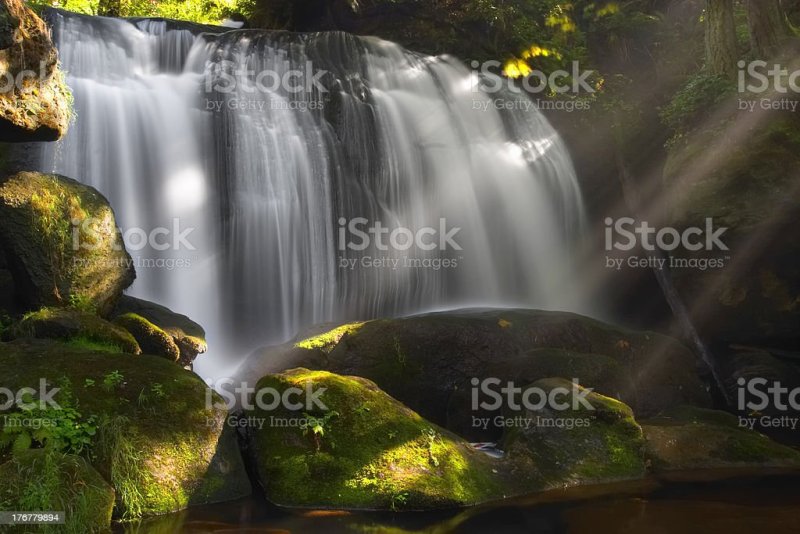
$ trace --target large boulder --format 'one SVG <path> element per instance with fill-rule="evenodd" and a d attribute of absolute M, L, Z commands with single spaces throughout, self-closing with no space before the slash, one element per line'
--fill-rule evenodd
<path fill-rule="evenodd" d="M 155 347 L 155 354 L 171 359 L 184 366 L 190 366 L 197 356 L 207 351 L 204 328 L 187 317 L 155 303 L 125 295 L 119 299 L 113 313 L 117 317 L 116 321 L 125 326 L 131 331 L 140 343 Z"/>
<path fill-rule="evenodd" d="M 51 339 L 65 341 L 72 344 L 81 343 L 104 345 L 112 352 L 123 352 L 136 355 L 141 354 L 142 350 L 136 339 L 124 328 L 107 321 L 93 314 L 74 309 L 64 308 L 43 308 L 37 311 L 25 314 L 22 319 L 10 326 L 4 336 L 10 339 Z"/>
<path fill-rule="evenodd" d="M 574 314 L 531 310 L 462 310 L 345 325 L 296 342 L 255 352 L 241 368 L 240 376 L 252 378 L 298 366 L 369 378 L 388 393 L 435 423 L 477 440 L 487 436 L 471 434 L 465 426 L 464 414 L 472 414 L 471 398 L 476 380 L 494 379 L 521 387 L 540 379 L 556 376 L 578 379 L 581 385 L 629 404 L 638 416 L 654 415 L 667 408 L 683 404 L 708 406 L 710 401 L 706 388 L 697 377 L 695 359 L 690 351 L 676 340 L 656 333 L 631 331 Z"/>
<path fill-rule="evenodd" d="M 97 471 L 82 457 L 41 449 L 16 454 L 14 458 L 0 466 L 0 478 L 3 482 L 0 492 L 0 510 L 7 511 L 47 512 L 56 511 L 64 513 L 63 532 L 105 532 L 110 529 L 115 492 Z"/>
<path fill-rule="evenodd" d="M 496 462 L 445 430 L 427 421 L 382 391 L 373 383 L 363 378 L 339 376 L 325 372 L 296 369 L 284 373 L 266 376 L 256 385 L 256 392 L 269 388 L 283 395 L 292 387 L 304 392 L 294 399 L 307 406 L 298 410 L 289 409 L 284 403 L 276 408 L 261 406 L 246 414 L 252 429 L 252 453 L 259 480 L 269 500 L 283 506 L 384 510 L 395 509 L 418 510 L 463 506 L 500 498 L 504 490 L 500 476 L 493 468 Z M 317 391 L 320 405 L 309 401 Z"/>
<path fill-rule="evenodd" d="M 238 447 L 235 429 L 227 420 L 228 412 L 220 397 L 210 391 L 198 376 L 159 357 L 144 355 L 139 357 L 72 347 L 62 343 L 38 341 L 0 343 L 0 372 L 4 386 L 16 391 L 24 387 L 40 390 L 43 379 L 49 391 L 58 388 L 52 398 L 59 406 L 38 415 L 69 426 L 66 446 L 81 445 L 81 454 L 89 458 L 92 465 L 116 491 L 115 517 L 129 519 L 172 512 L 189 506 L 234 500 L 250 494 L 251 488 Z M 0 434 L 8 419 L 0 419 Z M 0 449 L 0 463 L 8 452 Z M 33 435 L 34 441 L 42 437 Z"/>
<path fill-rule="evenodd" d="M 133 282 L 135 275 L 132 261 L 125 249 L 121 234 L 116 225 L 114 213 L 107 200 L 94 189 L 64 176 L 27 172 L 22 172 L 0 181 L 0 244 L 4 248 L 14 281 L 15 301 L 24 311 L 37 309 L 44 306 L 72 307 L 107 315 L 123 292 Z"/>
<path fill-rule="evenodd" d="M 57 52 L 53 44 L 46 24 L 21 0 L 1 0 L 0 5 L 0 142 L 55 141 L 64 135 L 71 119 L 72 94 L 65 83 L 64 74 L 59 68 Z"/>
<path fill-rule="evenodd" d="M 508 426 L 502 442 L 507 458 L 521 477 L 534 472 L 540 477 L 545 488 L 558 488 L 641 479 L 646 475 L 645 451 L 642 430 L 635 420 L 631 408 L 618 401 L 586 390 L 563 378 L 541 379 L 523 390 L 535 388 L 549 396 L 558 393 L 557 402 L 565 409 L 557 409 L 551 402 L 536 411 L 525 407 L 515 410 L 507 410 L 505 417 Z M 585 404 L 577 401 L 583 397 Z"/>
<path fill-rule="evenodd" d="M 653 471 L 664 478 L 693 480 L 748 473 L 753 474 L 762 473 L 769 469 L 800 471 L 800 451 L 774 442 L 764 435 L 750 429 L 743 419 L 724 412 L 688 407 L 679 407 L 666 412 L 653 419 L 640 421 L 646 440 L 647 454 L 650 459 Z"/>

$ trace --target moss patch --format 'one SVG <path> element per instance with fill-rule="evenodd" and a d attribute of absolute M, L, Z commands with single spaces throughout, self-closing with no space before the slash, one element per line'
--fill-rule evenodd
<path fill-rule="evenodd" d="M 27 338 L 50 339 L 57 339 L 65 341 L 75 348 L 85 348 L 96 349 L 101 345 L 106 352 L 118 348 L 117 352 L 125 352 L 131 354 L 141 354 L 141 349 L 135 338 L 126 330 L 91 313 L 84 312 L 74 309 L 50 308 L 43 308 L 35 312 L 28 313 L 19 321 L 10 327 L 7 335 L 13 339 Z"/>
<path fill-rule="evenodd" d="M 381 391 L 371 382 L 361 378 L 340 376 L 321 371 L 295 370 L 267 376 L 258 382 L 257 390 L 271 387 L 280 392 L 295 387 L 305 391 L 298 399 L 305 399 L 307 387 L 325 389 L 319 398 L 328 410 L 293 411 L 280 407 L 270 411 L 256 410 L 251 414 L 264 420 L 264 428 L 255 432 L 254 445 L 259 478 L 270 500 L 284 506 L 366 509 L 427 509 L 465 505 L 498 498 L 502 493 L 499 477 L 492 470 L 495 462 L 448 432 L 430 423 Z M 279 426 L 291 420 L 298 422 L 293 426 Z"/>
<path fill-rule="evenodd" d="M 92 464 L 116 490 L 115 517 L 127 519 L 176 511 L 190 505 L 231 500 L 249 494 L 250 488 L 239 453 L 234 429 L 226 424 L 227 412 L 218 397 L 211 393 L 199 377 L 159 357 L 147 356 L 132 358 L 128 355 L 74 349 L 59 343 L 26 342 L 0 343 L 0 373 L 6 386 L 16 390 L 22 387 L 37 388 L 42 377 L 50 384 L 69 384 L 75 406 L 84 417 L 96 417 L 97 432 L 87 450 Z M 60 391 L 55 397 L 56 403 L 62 399 Z"/>
<path fill-rule="evenodd" d="M 585 484 L 604 483 L 642 478 L 645 473 L 644 442 L 641 429 L 634 419 L 632 410 L 620 401 L 587 391 L 567 380 L 558 378 L 539 380 L 524 390 L 536 387 L 550 396 L 557 387 L 564 391 L 555 400 L 565 403 L 565 410 L 557 410 L 548 406 L 536 411 L 527 410 L 507 411 L 506 418 L 524 422 L 511 425 L 502 441 L 508 453 L 508 462 L 522 466 L 533 465 L 545 487 L 567 487 Z M 586 406 L 575 399 L 585 393 Z"/>
<path fill-rule="evenodd" d="M 739 427 L 737 418 L 729 413 L 686 407 L 682 407 L 664 413 L 658 417 L 641 422 L 646 437 L 648 454 L 657 472 L 684 471 L 699 469 L 721 469 L 743 467 L 800 467 L 800 452 L 775 442 L 760 433 Z"/>
<path fill-rule="evenodd" d="M 73 307 L 88 312 L 97 312 L 105 316 L 125 289 L 133 282 L 135 275 L 131 259 L 127 253 L 112 210 L 105 198 L 92 188 L 65 177 L 29 172 L 22 172 L 0 182 L 0 240 L 8 252 L 9 267 L 14 278 L 18 301 L 28 310 L 46 306 Z"/>
<path fill-rule="evenodd" d="M 138 314 L 132 313 L 126 313 L 114 319 L 114 323 L 130 332 L 136 340 L 144 353 L 163 357 L 171 361 L 177 362 L 180 357 L 180 351 L 172 337 L 163 330 Z"/>

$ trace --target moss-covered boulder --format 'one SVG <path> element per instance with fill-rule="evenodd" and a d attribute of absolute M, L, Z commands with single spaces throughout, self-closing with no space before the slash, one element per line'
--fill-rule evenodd
<path fill-rule="evenodd" d="M 176 363 L 180 357 L 180 351 L 172 337 L 163 330 L 146 319 L 137 314 L 131 313 L 126 313 L 114 319 L 114 323 L 129 332 L 135 339 L 144 353 L 160 356 Z"/>
<path fill-rule="evenodd" d="M 534 387 L 537 391 L 533 401 L 538 403 L 540 393 L 554 399 L 555 403 L 543 403 L 544 407 L 534 409 L 522 407 L 518 410 L 507 410 L 503 417 L 508 427 L 501 443 L 507 455 L 506 461 L 519 476 L 530 476 L 534 472 L 544 489 L 559 488 L 639 479 L 644 477 L 646 468 L 642 430 L 635 420 L 631 408 L 616 400 L 588 391 L 569 380 L 558 378 L 540 380 L 523 389 L 522 397 Z"/>
<path fill-rule="evenodd" d="M 16 341 L 11 343 L 0 343 L 0 372 L 4 386 L 14 390 L 29 386 L 38 391 L 43 378 L 50 387 L 60 388 L 53 398 L 62 409 L 52 415 L 59 420 L 67 407 L 74 414 L 68 421 L 73 429 L 83 429 L 88 442 L 82 453 L 91 458 L 92 465 L 116 491 L 115 517 L 126 518 L 162 514 L 195 505 L 233 500 L 249 494 L 251 490 L 238 447 L 235 430 L 227 421 L 227 410 L 219 397 L 211 392 L 197 375 L 159 357 L 145 355 L 135 358 L 125 355 L 71 347 L 62 343 L 28 342 Z M 0 418 L 0 428 L 6 423 Z"/>
<path fill-rule="evenodd" d="M 180 354 L 176 359 L 182 366 L 190 366 L 197 356 L 207 351 L 207 346 L 204 329 L 199 325 L 184 315 L 176 313 L 164 306 L 126 295 L 119 299 L 113 314 L 120 318 L 133 314 L 146 321 L 171 337 Z M 170 346 L 168 354 L 170 358 L 175 354 Z M 158 352 L 158 354 L 166 355 L 166 353 Z"/>
<path fill-rule="evenodd" d="M 72 96 L 64 80 L 64 74 L 59 68 L 57 51 L 53 44 L 46 24 L 21 0 L 1 0 L 0 5 L 0 78 L 6 81 L 0 91 L 0 142 L 54 141 L 65 134 L 71 118 Z M 12 79 L 16 83 L 6 83 Z"/>
<path fill-rule="evenodd" d="M 302 393 L 290 399 L 304 405 L 296 411 L 282 406 L 263 406 L 247 413 L 252 423 L 252 452 L 259 480 L 269 500 L 283 506 L 387 510 L 392 509 L 418 510 L 455 507 L 501 498 L 504 490 L 499 474 L 493 471 L 497 462 L 445 430 L 427 421 L 379 389 L 370 380 L 296 368 L 281 374 L 269 375 L 258 382 L 256 392 L 269 388 L 282 394 L 295 387 Z M 265 396 L 266 403 L 273 397 Z"/>
<path fill-rule="evenodd" d="M 690 479 L 709 477 L 716 471 L 723 475 L 734 474 L 738 471 L 757 472 L 769 468 L 800 470 L 800 451 L 777 443 L 762 434 L 749 429 L 735 416 L 724 412 L 687 407 L 679 407 L 652 419 L 640 421 L 646 439 L 647 451 L 654 472 L 667 477 Z"/>
<path fill-rule="evenodd" d="M 69 533 L 104 532 L 110 529 L 115 496 L 114 490 L 86 460 L 78 456 L 40 449 L 17 454 L 14 458 L 0 466 L 0 478 L 3 482 L 0 488 L 0 510 L 9 511 L 48 512 L 55 511 L 64 512 L 65 523 L 58 530 Z"/>
<path fill-rule="evenodd" d="M 242 367 L 241 374 L 248 378 L 300 366 L 365 377 L 431 421 L 474 438 L 464 428 L 464 414 L 471 413 L 472 379 L 496 378 L 520 387 L 540 379 L 555 376 L 578 378 L 582 385 L 625 402 L 639 415 L 654 415 L 667 408 L 683 404 L 708 406 L 710 402 L 706 389 L 697 376 L 695 359 L 687 348 L 674 339 L 652 332 L 631 331 L 570 313 L 510 309 L 506 310 L 465 310 L 349 324 L 285 345 L 256 352 Z"/>
<path fill-rule="evenodd" d="M 124 328 L 105 320 L 94 314 L 71 308 L 43 308 L 37 311 L 25 314 L 22 319 L 10 326 L 5 336 L 11 339 L 52 339 L 61 340 L 72 343 L 92 342 L 106 345 L 111 349 L 116 348 L 120 352 L 138 355 L 143 353 L 135 337 Z"/>
<path fill-rule="evenodd" d="M 5 249 L 10 270 L 14 278 L 15 299 L 25 311 L 47 306 L 71 306 L 105 315 L 109 313 L 124 289 L 131 285 L 135 277 L 132 261 L 125 249 L 121 234 L 117 227 L 113 210 L 106 199 L 94 189 L 66 177 L 29 172 L 22 172 L 0 181 L 0 244 Z"/>

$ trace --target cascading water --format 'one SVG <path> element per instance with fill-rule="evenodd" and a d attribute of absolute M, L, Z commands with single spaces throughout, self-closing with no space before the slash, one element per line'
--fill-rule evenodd
<path fill-rule="evenodd" d="M 478 77 L 452 58 L 421 56 L 384 41 L 339 33 L 305 34 L 198 27 L 164 21 L 91 18 L 52 10 L 48 15 L 75 100 L 77 120 L 64 141 L 40 149 L 39 170 L 58 172 L 95 186 L 112 201 L 139 274 L 131 293 L 166 305 L 197 320 L 207 328 L 212 354 L 197 361 L 200 374 L 215 374 L 215 363 L 265 344 L 284 341 L 309 324 L 405 314 L 434 309 L 481 305 L 576 309 L 579 304 L 571 291 L 570 247 L 582 227 L 582 201 L 569 157 L 556 132 L 536 109 L 520 111 L 529 100 L 507 89 L 491 94 L 476 88 Z M 379 222 L 389 230 L 434 228 L 438 234 L 423 237 L 436 248 L 405 247 L 408 233 L 396 234 L 395 246 L 379 247 L 374 237 L 363 251 L 341 246 L 361 243 L 361 236 L 346 229 L 353 220 L 363 231 Z M 162 226 L 171 233 L 155 235 L 155 242 L 143 247 L 143 236 Z M 441 230 L 456 233 L 440 247 Z"/>

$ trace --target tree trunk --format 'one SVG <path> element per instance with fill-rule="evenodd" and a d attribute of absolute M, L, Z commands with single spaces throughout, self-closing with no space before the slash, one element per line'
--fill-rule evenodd
<path fill-rule="evenodd" d="M 705 17 L 706 27 L 705 41 L 706 55 L 706 65 L 711 74 L 728 77 L 732 79 L 736 76 L 738 54 L 737 50 L 733 9 L 733 0 L 707 0 Z"/>
<path fill-rule="evenodd" d="M 791 34 L 790 30 L 779 0 L 745 0 L 750 37 L 753 50 L 757 55 L 759 59 L 767 60 L 776 56 L 782 52 L 782 47 L 785 41 Z"/>

